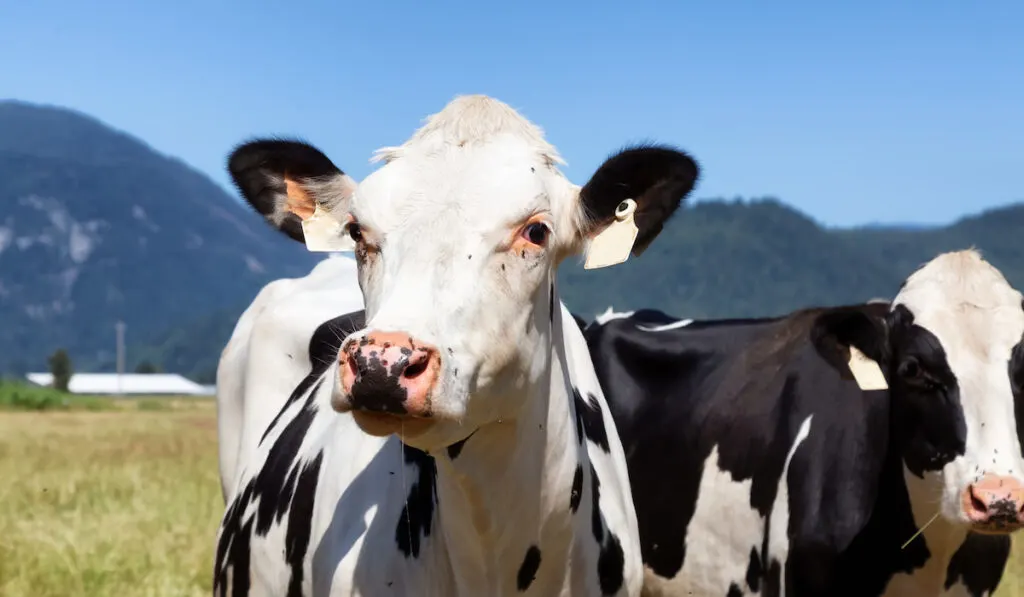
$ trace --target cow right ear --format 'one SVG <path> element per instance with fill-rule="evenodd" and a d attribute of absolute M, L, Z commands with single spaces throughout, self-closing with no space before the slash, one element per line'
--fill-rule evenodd
<path fill-rule="evenodd" d="M 350 200 L 357 187 L 357 183 L 336 166 L 320 151 L 307 143 L 291 140 L 259 139 L 239 145 L 230 155 L 227 168 L 233 181 L 246 201 L 274 227 L 298 242 L 310 243 L 303 229 L 314 221 L 335 218 L 348 211 Z M 331 223 L 339 232 L 342 222 L 338 221 Z"/>

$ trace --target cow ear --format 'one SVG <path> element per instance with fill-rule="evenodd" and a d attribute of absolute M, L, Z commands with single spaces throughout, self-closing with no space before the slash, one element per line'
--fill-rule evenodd
<path fill-rule="evenodd" d="M 356 182 L 337 167 L 321 151 L 306 143 L 292 140 L 260 139 L 242 144 L 233 151 L 228 160 L 228 171 L 244 199 L 274 227 L 298 242 L 306 242 L 302 222 L 312 219 L 319 206 L 323 212 L 336 213 L 347 211 L 349 201 L 357 186 Z"/>
<path fill-rule="evenodd" d="M 812 329 L 811 335 L 814 346 L 823 357 L 832 363 L 839 355 L 836 350 L 855 348 L 868 358 L 880 364 L 887 360 L 887 348 L 888 330 L 886 313 L 889 307 L 887 303 L 866 304 L 828 309 L 817 318 Z M 843 368 L 847 361 L 843 358 Z"/>
<path fill-rule="evenodd" d="M 827 309 L 815 320 L 811 333 L 811 340 L 819 355 L 845 378 L 853 378 L 862 390 L 884 390 L 888 388 L 887 376 L 884 371 L 889 360 L 888 339 L 890 335 L 887 316 L 888 306 L 885 302 Z"/>
<path fill-rule="evenodd" d="M 699 166 L 689 155 L 673 148 L 664 146 L 641 146 L 622 150 L 605 161 L 582 188 L 579 195 L 579 239 L 587 244 L 587 268 L 602 267 L 625 261 L 630 253 L 638 257 L 661 231 L 665 223 L 695 186 L 699 173 Z"/>

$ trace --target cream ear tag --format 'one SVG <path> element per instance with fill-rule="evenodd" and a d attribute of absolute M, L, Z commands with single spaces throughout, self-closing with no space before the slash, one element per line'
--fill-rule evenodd
<path fill-rule="evenodd" d="M 318 204 L 312 216 L 301 223 L 307 249 L 312 252 L 323 252 L 354 251 L 355 243 L 347 233 L 344 225 Z"/>
<path fill-rule="evenodd" d="M 637 205 L 633 199 L 626 199 L 617 206 L 615 213 L 615 221 L 592 239 L 586 254 L 585 269 L 596 269 L 618 264 L 627 261 L 638 233 L 638 229 L 634 220 L 634 215 Z"/>
<path fill-rule="evenodd" d="M 850 358 L 848 362 L 849 368 L 861 390 L 867 391 L 874 390 L 884 390 L 888 388 L 887 383 L 878 364 L 869 358 L 853 346 L 850 346 Z"/>

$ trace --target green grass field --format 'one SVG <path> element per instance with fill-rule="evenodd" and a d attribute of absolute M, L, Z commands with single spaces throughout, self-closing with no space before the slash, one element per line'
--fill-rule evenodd
<path fill-rule="evenodd" d="M 219 490 L 214 406 L 212 400 L 180 399 L 108 400 L 74 401 L 58 410 L 35 412 L 0 411 L 0 560 L 0 595 L 7 597 L 109 597 L 210 595 L 214 538 L 223 506 Z M 1001 597 L 1024 597 L 1024 548 L 1016 548 L 1011 568 L 997 595 Z"/>

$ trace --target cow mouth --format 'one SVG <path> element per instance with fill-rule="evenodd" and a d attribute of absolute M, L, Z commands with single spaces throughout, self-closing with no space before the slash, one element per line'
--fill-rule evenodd
<path fill-rule="evenodd" d="M 434 421 L 427 418 L 411 417 L 407 415 L 399 415 L 383 412 L 378 412 L 362 410 L 353 410 L 351 413 L 355 421 L 362 431 L 372 436 L 383 437 L 396 434 L 403 438 L 414 438 L 426 432 L 429 427 L 433 425 Z"/>
<path fill-rule="evenodd" d="M 1004 536 L 1009 535 L 1024 528 L 1024 522 L 1016 521 L 976 523 L 970 524 L 970 530 L 975 533 L 984 535 L 997 536 Z"/>

